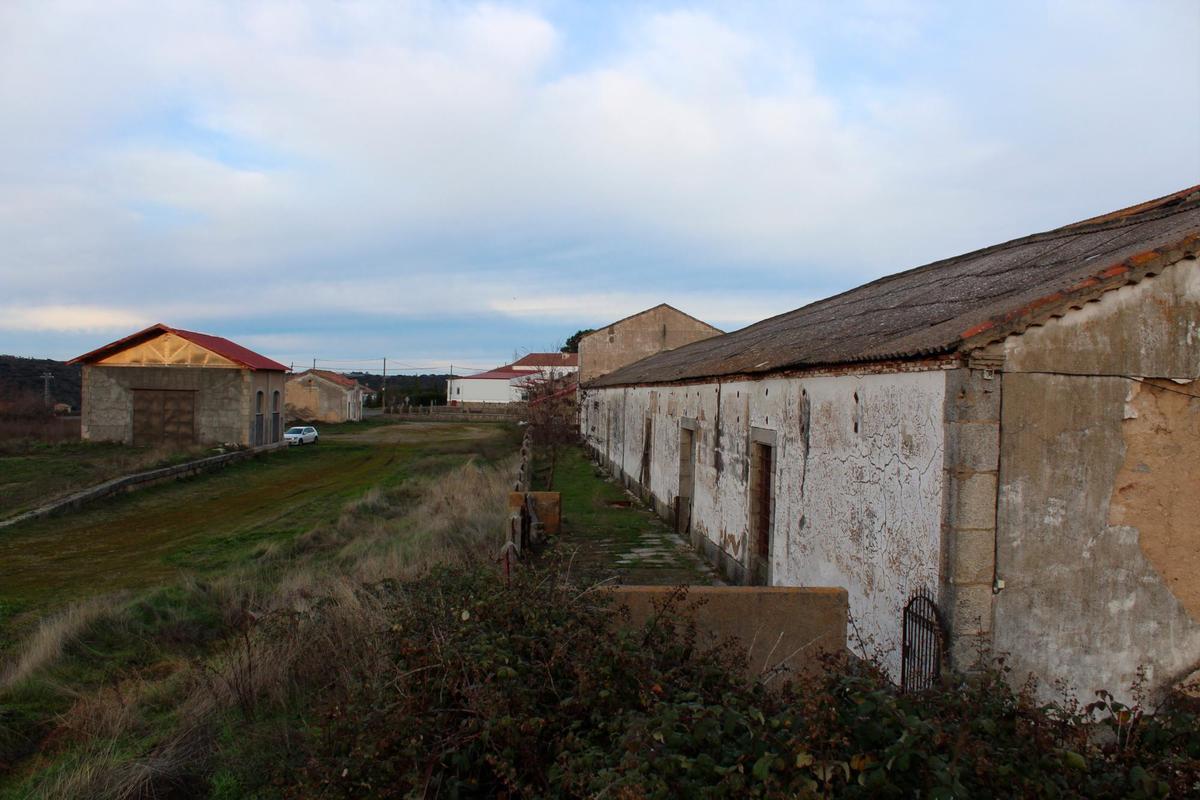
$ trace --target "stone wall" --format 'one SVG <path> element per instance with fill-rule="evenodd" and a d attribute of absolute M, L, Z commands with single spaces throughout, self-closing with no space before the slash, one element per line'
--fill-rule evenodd
<path fill-rule="evenodd" d="M 1103 295 L 1100 300 L 1003 343 L 1003 398 L 996 569 L 1003 586 L 996 598 L 994 643 L 1019 674 L 1033 673 L 1047 680 L 1063 679 L 1083 694 L 1102 687 L 1126 697 L 1141 668 L 1151 689 L 1166 686 L 1200 667 L 1200 593 L 1196 579 L 1200 559 L 1200 369 L 1200 265 L 1189 259 L 1137 284 Z"/>
<path fill-rule="evenodd" d="M 245 443 L 255 446 L 254 435 L 255 415 L 257 411 L 257 392 L 263 392 L 264 437 L 262 444 L 280 441 L 287 422 L 286 416 L 286 373 L 262 370 L 251 371 L 246 369 L 243 374 L 243 380 L 247 387 L 244 397 L 248 426 Z M 274 425 L 273 416 L 277 406 L 279 415 L 278 426 Z"/>
<path fill-rule="evenodd" d="M 624 387 L 586 391 L 580 419 L 588 443 L 613 472 L 648 499 L 662 516 L 674 521 L 680 492 L 681 440 L 695 441 L 694 480 L 690 504 L 690 535 L 694 544 L 734 583 L 747 583 L 756 576 L 750 544 L 752 447 L 757 441 L 774 447 L 774 498 L 766 579 L 773 586 L 838 586 L 847 588 L 850 612 L 869 649 L 879 646 L 893 653 L 889 665 L 898 676 L 901 614 L 905 601 L 921 587 L 936 591 L 941 581 L 946 373 L 945 369 L 882 374 L 847 374 L 669 386 Z"/>
<path fill-rule="evenodd" d="M 313 375 L 299 375 L 289 379 L 286 384 L 287 419 L 317 422 L 338 423 L 361 420 L 361 393 L 357 390 L 349 389 Z"/>
<path fill-rule="evenodd" d="M 1001 392 L 1002 380 L 996 370 L 963 368 L 948 372 L 943 410 L 946 446 L 943 475 L 945 504 L 942 531 L 944 544 L 940 605 L 951 634 L 950 662 L 958 669 L 975 668 L 980 654 L 989 652 L 995 570 L 997 479 L 999 464 Z"/>
<path fill-rule="evenodd" d="M 659 306 L 603 328 L 582 338 L 579 344 L 579 373 L 581 383 L 586 383 L 596 378 L 661 351 L 673 349 L 689 343 L 722 334 L 718 329 L 667 306 Z"/>
<path fill-rule="evenodd" d="M 210 367 L 140 366 L 83 366 L 83 406 L 81 418 L 81 435 L 85 440 L 133 443 L 133 389 L 148 389 L 196 391 L 195 418 L 197 443 L 234 443 L 248 445 L 251 421 L 249 411 L 248 370 Z"/>
<path fill-rule="evenodd" d="M 746 649 L 749 675 L 756 678 L 811 670 L 819 666 L 817 658 L 821 653 L 843 651 L 846 646 L 847 616 L 847 596 L 845 590 L 828 588 L 730 587 L 691 586 L 679 600 L 681 610 L 694 619 L 701 646 L 707 646 L 729 639 L 736 639 Z M 674 595 L 676 588 L 658 586 L 625 586 L 614 589 L 616 602 L 630 608 L 632 625 L 641 626 L 654 619 L 662 605 Z"/>

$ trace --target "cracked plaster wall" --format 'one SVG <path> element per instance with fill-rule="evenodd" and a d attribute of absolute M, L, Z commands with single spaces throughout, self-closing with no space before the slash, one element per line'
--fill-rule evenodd
<path fill-rule="evenodd" d="M 723 563 L 730 578 L 745 578 L 749 524 L 749 448 L 751 427 L 776 432 L 774 531 L 770 562 L 771 584 L 781 586 L 831 586 L 847 588 L 854 623 L 862 635 L 889 654 L 888 665 L 898 676 L 901 612 L 906 599 L 920 586 L 937 590 L 940 572 L 943 499 L 945 371 L 830 376 L 587 390 L 581 424 L 590 446 L 629 486 L 649 490 L 657 511 L 670 519 L 678 492 L 680 422 L 695 421 L 697 454 L 692 519 L 692 539 Z M 639 486 L 647 417 L 652 418 L 652 454 L 649 487 Z"/>
<path fill-rule="evenodd" d="M 1127 699 L 1141 666 L 1152 690 L 1166 686 L 1200 666 L 1200 627 L 1196 615 L 1195 572 L 1185 576 L 1179 571 L 1200 548 L 1200 524 L 1193 512 L 1200 487 L 1200 401 L 1177 392 L 1200 393 L 1200 265 L 1188 258 L 1154 277 L 1103 295 L 1099 301 L 1006 341 L 1005 349 L 996 567 L 1005 587 L 995 599 L 994 643 L 1021 677 L 1030 672 L 1046 680 L 1062 680 L 1084 696 L 1101 687 Z"/>

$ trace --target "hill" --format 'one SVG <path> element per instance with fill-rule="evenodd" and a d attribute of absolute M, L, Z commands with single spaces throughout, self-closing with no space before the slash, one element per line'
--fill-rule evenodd
<path fill-rule="evenodd" d="M 445 374 L 424 374 L 420 375 L 389 375 L 386 380 L 389 403 L 402 400 L 407 397 L 411 405 L 437 405 L 445 403 L 447 381 L 450 376 Z M 358 372 L 349 372 L 348 376 L 376 391 L 383 386 L 383 377 L 377 374 Z"/>
<path fill-rule="evenodd" d="M 77 365 L 69 365 L 63 361 L 29 358 L 12 355 L 0 355 L 0 397 L 12 397 L 31 393 L 42 394 L 44 387 L 42 375 L 47 372 L 54 376 L 50 383 L 50 394 L 53 402 L 68 403 L 74 411 L 79 409 L 81 402 L 81 368 Z"/>

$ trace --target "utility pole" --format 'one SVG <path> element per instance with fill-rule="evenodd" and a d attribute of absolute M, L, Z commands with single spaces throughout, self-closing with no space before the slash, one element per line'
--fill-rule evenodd
<path fill-rule="evenodd" d="M 46 407 L 50 407 L 51 403 L 50 390 L 50 381 L 54 379 L 54 375 L 48 371 L 44 371 L 39 377 L 44 381 L 44 403 Z"/>
<path fill-rule="evenodd" d="M 387 359 L 383 356 L 383 380 L 380 395 L 380 406 L 384 414 L 387 410 L 386 401 Z"/>

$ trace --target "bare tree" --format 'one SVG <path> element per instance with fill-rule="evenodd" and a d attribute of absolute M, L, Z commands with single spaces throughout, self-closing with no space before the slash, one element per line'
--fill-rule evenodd
<path fill-rule="evenodd" d="M 578 437 L 578 383 L 575 375 L 560 376 L 553 375 L 549 376 L 539 375 L 524 382 L 527 398 L 527 420 L 531 427 L 535 446 L 547 455 L 549 461 L 548 488 L 553 486 L 555 470 L 560 449 L 564 446 L 574 444 Z"/>

